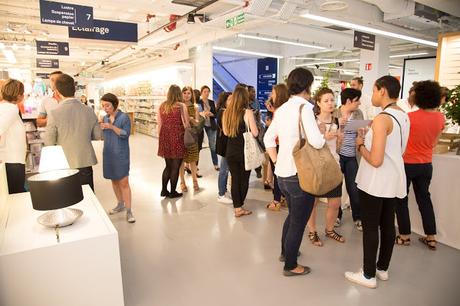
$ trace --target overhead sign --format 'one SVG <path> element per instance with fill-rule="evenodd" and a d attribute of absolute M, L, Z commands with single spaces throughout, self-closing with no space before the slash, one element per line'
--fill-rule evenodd
<path fill-rule="evenodd" d="M 245 22 L 245 16 L 243 11 L 242 13 L 241 13 L 234 17 L 226 20 L 226 29 L 231 28 L 237 25 Z"/>
<path fill-rule="evenodd" d="M 91 27 L 93 24 L 93 7 L 72 4 L 40 0 L 40 17 L 41 23 L 48 24 L 64 26 L 72 26 Z"/>
<path fill-rule="evenodd" d="M 36 77 L 38 77 L 44 79 L 49 79 L 50 74 L 48 73 L 36 73 Z"/>
<path fill-rule="evenodd" d="M 59 68 L 59 60 L 57 59 L 43 59 L 40 58 L 36 59 L 36 67 L 41 68 Z"/>
<path fill-rule="evenodd" d="M 373 50 L 371 51 L 375 50 L 375 35 L 361 32 L 357 31 L 354 31 L 354 47 L 362 49 Z"/>
<path fill-rule="evenodd" d="M 260 103 L 261 109 L 265 109 L 265 101 L 269 98 L 272 91 L 272 87 L 277 83 L 278 64 L 278 60 L 275 58 L 263 58 L 257 60 L 258 64 L 257 72 L 258 76 L 257 91 L 257 99 Z"/>
<path fill-rule="evenodd" d="M 135 23 L 130 23 L 114 21 L 99 20 L 93 19 L 93 26 L 89 27 L 81 27 L 77 26 L 68 28 L 70 38 L 79 38 L 86 39 L 105 40 L 111 41 L 132 42 L 138 42 L 138 25 Z"/>
<path fill-rule="evenodd" d="M 36 41 L 37 53 L 37 54 L 50 55 L 61 55 L 68 56 L 69 54 L 69 43 L 65 42 L 42 41 Z"/>

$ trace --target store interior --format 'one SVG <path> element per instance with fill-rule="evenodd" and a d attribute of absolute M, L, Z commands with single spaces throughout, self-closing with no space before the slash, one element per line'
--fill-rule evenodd
<path fill-rule="evenodd" d="M 460 85 L 460 4 L 458 0 L 250 0 L 95 0 L 62 0 L 55 2 L 40 0 L 0 0 L 0 80 L 17 79 L 25 85 L 25 98 L 21 111 L 26 130 L 27 144 L 26 172 L 28 177 L 38 173 L 45 129 L 35 124 L 42 98 L 52 95 L 49 74 L 58 69 L 76 80 L 76 98 L 84 97 L 99 119 L 106 115 L 99 99 L 109 91 L 118 97 L 120 110 L 129 114 L 131 122 L 131 183 L 136 224 L 127 223 L 123 215 L 109 216 L 104 213 L 116 203 L 110 182 L 102 176 L 102 141 L 92 142 L 99 162 L 94 168 L 95 193 L 85 188 L 85 200 L 94 202 L 95 208 L 88 203 L 84 215 L 97 219 L 100 224 L 91 224 L 92 218 L 84 217 L 77 223 L 60 231 L 64 241 L 56 242 L 54 229 L 44 229 L 34 221 L 39 212 L 32 209 L 28 196 L 7 195 L 4 169 L 0 174 L 0 306 L 53 305 L 276 305 L 280 304 L 301 305 L 312 303 L 316 305 L 459 305 L 460 297 L 456 283 L 460 261 L 460 179 L 460 127 L 452 121 L 439 141 L 433 163 L 436 168 L 431 187 L 439 228 L 437 252 L 429 252 L 415 241 L 410 248 L 395 247 L 391 281 L 372 292 L 349 284 L 343 278 L 344 270 L 359 266 L 361 259 L 361 233 L 355 230 L 349 211 L 340 229 L 348 241 L 343 245 L 328 242 L 323 248 L 313 247 L 305 236 L 301 249 L 302 257 L 315 268 L 310 278 L 286 279 L 281 276 L 282 266 L 278 263 L 280 233 L 287 211 L 273 213 L 264 208 L 272 194 L 263 190 L 263 182 L 251 173 L 248 199 L 255 216 L 244 220 L 234 219 L 230 205 L 217 203 L 217 172 L 213 169 L 206 138 L 200 156 L 201 189 L 176 200 L 160 198 L 163 159 L 158 156 L 157 112 L 172 84 L 200 89 L 204 85 L 210 86 L 213 101 L 224 91 L 232 91 L 237 83 L 253 85 L 262 110 L 274 84 L 285 82 L 290 71 L 298 67 L 308 68 L 314 75 L 313 91 L 325 84 L 333 91 L 338 106 L 341 90 L 348 87 L 354 77 L 363 76 L 363 96 L 372 97 L 373 82 L 380 76 L 392 75 L 402 83 L 400 99 L 406 99 L 413 81 L 434 80 L 452 90 Z M 75 25 L 63 25 L 45 18 L 45 5 L 54 4 L 75 9 L 90 8 L 91 25 L 74 19 Z M 413 232 L 423 232 L 420 218 L 413 217 Z M 411 215 L 418 216 L 417 206 L 410 194 Z M 21 209 L 10 207 L 21 204 L 26 205 Z M 21 220 L 13 226 L 11 220 Z"/>

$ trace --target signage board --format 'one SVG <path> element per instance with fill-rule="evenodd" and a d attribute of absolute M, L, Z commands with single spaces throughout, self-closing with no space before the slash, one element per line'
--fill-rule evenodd
<path fill-rule="evenodd" d="M 49 79 L 50 74 L 48 73 L 36 73 L 36 77 L 38 77 L 44 79 Z"/>
<path fill-rule="evenodd" d="M 37 54 L 48 55 L 61 55 L 68 56 L 69 54 L 69 43 L 65 42 L 42 41 L 36 41 L 36 44 Z"/>
<path fill-rule="evenodd" d="M 36 61 L 36 67 L 41 68 L 59 68 L 59 60 L 57 59 L 47 59 L 37 58 Z"/>
<path fill-rule="evenodd" d="M 138 25 L 134 23 L 121 22 L 115 21 L 98 20 L 94 19 L 92 27 L 79 27 L 77 26 L 68 28 L 70 38 L 80 38 L 84 39 L 105 40 L 112 41 L 131 42 L 138 42 Z"/>
<path fill-rule="evenodd" d="M 92 7 L 73 4 L 56 2 L 40 0 L 40 19 L 41 23 L 46 24 L 65 26 L 72 26 L 91 27 L 93 24 L 93 9 Z"/>
<path fill-rule="evenodd" d="M 245 22 L 245 16 L 243 11 L 242 13 L 241 13 L 234 17 L 230 18 L 225 21 L 226 26 L 227 30 L 229 28 L 231 28 L 237 25 Z"/>
<path fill-rule="evenodd" d="M 361 32 L 357 31 L 354 31 L 354 47 L 362 49 L 371 50 L 375 50 L 375 35 Z"/>
<path fill-rule="evenodd" d="M 258 74 L 257 81 L 257 99 L 260 103 L 261 109 L 265 109 L 265 101 L 269 98 L 271 94 L 272 88 L 277 82 L 278 66 L 278 60 L 275 58 L 263 58 L 258 60 L 257 76 Z"/>

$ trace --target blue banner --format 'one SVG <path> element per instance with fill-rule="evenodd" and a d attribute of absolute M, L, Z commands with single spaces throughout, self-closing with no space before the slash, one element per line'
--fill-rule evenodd
<path fill-rule="evenodd" d="M 96 20 L 95 18 L 93 27 L 69 27 L 69 38 L 76 38 L 89 39 L 100 40 L 117 41 L 126 42 L 138 42 L 138 27 L 136 23 L 130 23 L 114 21 Z"/>
<path fill-rule="evenodd" d="M 69 54 L 69 43 L 65 42 L 42 41 L 41 41 L 36 41 L 37 54 L 50 55 L 61 55 L 68 56 Z"/>
<path fill-rule="evenodd" d="M 72 4 L 40 0 L 40 19 L 41 23 L 54 25 L 67 26 L 72 26 L 91 27 L 93 24 L 93 8 L 88 6 L 84 6 Z"/>
<path fill-rule="evenodd" d="M 36 67 L 41 68 L 59 68 L 59 60 L 55 59 L 45 59 L 40 58 L 36 59 Z"/>
<path fill-rule="evenodd" d="M 260 103 L 261 109 L 265 109 L 265 102 L 270 96 L 273 86 L 277 84 L 278 64 L 278 60 L 275 58 L 263 58 L 258 60 L 258 66 L 257 73 L 258 77 L 257 92 L 257 98 Z"/>

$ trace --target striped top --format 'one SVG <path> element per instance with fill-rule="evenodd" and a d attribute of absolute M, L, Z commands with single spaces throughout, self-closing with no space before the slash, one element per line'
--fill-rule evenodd
<path fill-rule="evenodd" d="M 344 136 L 342 146 L 341 146 L 339 154 L 346 157 L 355 157 L 356 155 L 356 145 L 357 131 L 344 131 Z M 347 122 L 343 128 L 344 128 L 348 125 L 350 121 L 354 119 L 354 114 L 353 112 Z"/>

